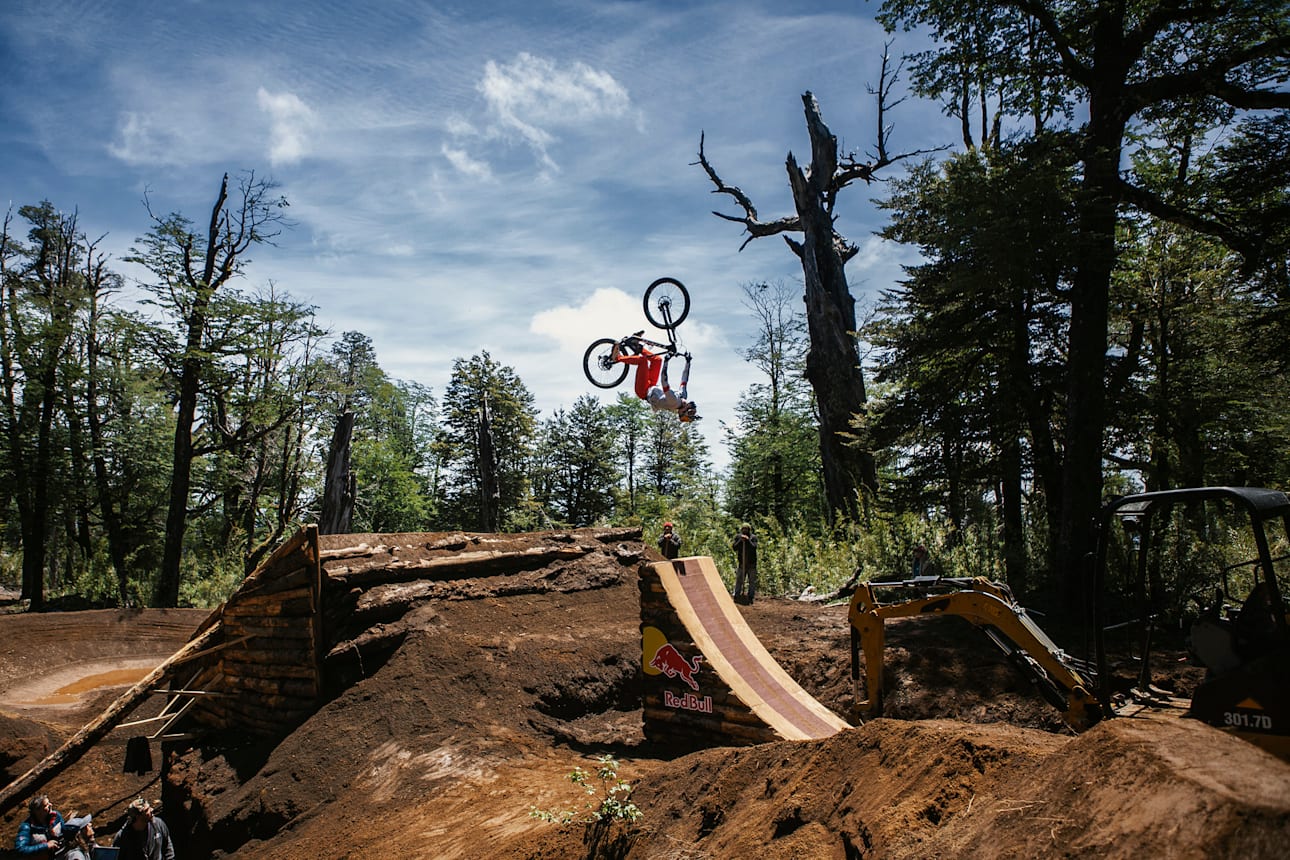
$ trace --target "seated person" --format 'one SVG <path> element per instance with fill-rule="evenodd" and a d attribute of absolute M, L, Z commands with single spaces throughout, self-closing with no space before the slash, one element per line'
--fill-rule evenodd
<path fill-rule="evenodd" d="M 20 823 L 15 842 L 15 850 L 20 857 L 53 858 L 63 848 L 61 839 L 64 820 L 60 813 L 54 810 L 47 795 L 38 795 L 28 800 L 28 817 Z"/>

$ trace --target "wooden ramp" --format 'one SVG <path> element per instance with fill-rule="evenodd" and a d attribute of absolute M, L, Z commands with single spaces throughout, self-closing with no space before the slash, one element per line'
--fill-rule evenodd
<path fill-rule="evenodd" d="M 645 675 L 644 710 L 645 735 L 650 739 L 693 746 L 757 743 L 780 739 L 799 740 L 825 738 L 850 726 L 799 686 L 771 656 L 746 623 L 710 557 L 702 556 L 641 565 L 642 665 Z"/>

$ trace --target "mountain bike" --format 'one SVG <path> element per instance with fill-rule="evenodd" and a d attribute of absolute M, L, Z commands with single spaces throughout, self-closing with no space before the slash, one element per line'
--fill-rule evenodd
<path fill-rule="evenodd" d="M 583 366 L 586 377 L 594 385 L 600 388 L 611 389 L 621 384 L 628 374 L 628 365 L 615 359 L 616 354 L 639 354 L 648 348 L 653 352 L 671 357 L 682 354 L 677 345 L 675 330 L 688 315 L 690 308 L 690 297 L 687 289 L 678 279 L 663 277 L 651 283 L 644 293 L 643 305 L 646 318 L 651 324 L 667 332 L 667 342 L 661 342 L 645 338 L 643 330 L 622 338 L 599 338 L 588 347 L 584 355 Z"/>

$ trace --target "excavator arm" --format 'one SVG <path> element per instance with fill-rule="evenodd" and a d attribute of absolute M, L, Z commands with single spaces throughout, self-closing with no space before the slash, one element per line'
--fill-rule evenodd
<path fill-rule="evenodd" d="M 1059 711 L 1074 730 L 1083 731 L 1103 718 L 1103 707 L 1091 690 L 1095 689 L 1071 659 L 1031 619 L 1007 586 L 981 578 L 965 579 L 922 577 L 898 582 L 858 582 L 849 607 L 852 652 L 851 674 L 859 711 L 869 717 L 882 715 L 885 626 L 886 619 L 935 615 L 951 615 L 964 618 L 982 630 Z M 883 602 L 878 598 L 878 592 L 892 590 L 899 599 Z M 863 698 L 860 690 L 859 669 L 863 661 L 865 682 Z"/>

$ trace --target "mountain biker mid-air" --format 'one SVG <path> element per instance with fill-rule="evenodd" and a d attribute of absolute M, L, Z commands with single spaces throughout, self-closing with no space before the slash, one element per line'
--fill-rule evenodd
<path fill-rule="evenodd" d="M 702 417 L 697 414 L 697 404 L 688 400 L 687 389 L 691 360 L 690 353 L 684 353 L 685 365 L 682 375 L 679 392 L 670 388 L 668 377 L 668 367 L 672 353 L 654 353 L 633 338 L 625 338 L 621 345 L 614 346 L 613 361 L 636 366 L 635 393 L 639 398 L 648 402 L 655 411 L 676 411 L 680 422 L 689 423 Z M 634 354 L 629 351 L 634 348 L 639 351 Z"/>

